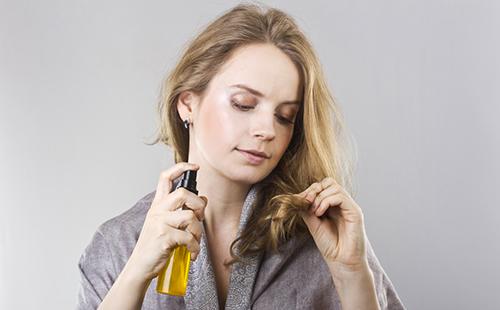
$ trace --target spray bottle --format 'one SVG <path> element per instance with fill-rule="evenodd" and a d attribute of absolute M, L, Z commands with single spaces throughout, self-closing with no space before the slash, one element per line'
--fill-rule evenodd
<path fill-rule="evenodd" d="M 164 267 L 160 272 L 158 276 L 157 287 L 156 289 L 158 293 L 180 296 L 184 296 L 187 286 L 190 261 L 190 253 L 187 249 L 186 245 L 180 245 L 173 249 Z M 197 195 L 198 193 L 196 186 L 196 180 L 197 170 L 187 170 L 183 173 L 182 178 L 175 188 L 183 187 Z M 189 209 L 184 204 L 183 209 Z"/>

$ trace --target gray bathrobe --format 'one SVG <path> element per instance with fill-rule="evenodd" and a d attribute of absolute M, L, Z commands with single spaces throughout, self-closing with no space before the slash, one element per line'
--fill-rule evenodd
<path fill-rule="evenodd" d="M 327 266 L 311 236 L 308 234 L 301 237 L 294 237 L 281 246 L 279 254 L 266 253 L 254 257 L 249 264 L 237 263 L 231 267 L 229 286 L 225 309 L 342 309 L 335 286 Z M 80 257 L 78 264 L 81 279 L 76 309 L 97 309 L 125 265 L 135 246 L 142 228 L 148 210 L 155 195 L 155 191 L 141 198 L 134 206 L 121 214 L 108 220 L 100 225 Z M 218 310 L 219 306 L 213 269 L 209 258 L 205 232 L 203 231 L 200 243 L 200 252 L 196 261 L 191 261 L 185 297 L 160 294 L 156 292 L 157 278 L 151 280 L 142 305 L 142 309 L 211 309 Z M 405 309 L 392 283 L 375 255 L 371 245 L 367 239 L 367 253 L 370 267 L 373 272 L 377 296 L 381 309 Z M 251 212 L 252 204 L 256 197 L 257 184 L 251 187 L 245 199 L 241 215 L 238 235 L 246 224 Z M 180 181 L 180 176 L 174 182 L 173 188 Z"/>

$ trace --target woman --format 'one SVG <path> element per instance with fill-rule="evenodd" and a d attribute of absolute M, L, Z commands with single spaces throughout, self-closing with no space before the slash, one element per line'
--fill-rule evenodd
<path fill-rule="evenodd" d="M 394 288 L 378 261 L 365 234 L 363 212 L 351 196 L 352 165 L 345 139 L 345 129 L 340 112 L 328 90 L 319 62 L 310 44 L 291 18 L 280 10 L 271 9 L 264 13 L 257 5 L 242 4 L 219 17 L 191 42 L 177 65 L 164 82 L 159 102 L 160 130 L 155 143 L 162 142 L 173 147 L 176 164 L 161 174 L 156 190 L 143 197 L 134 207 L 102 224 L 80 258 L 79 266 L 82 278 L 78 304 L 81 309 L 209 309 L 405 309 Z M 155 290 L 157 277 L 172 250 L 179 245 L 186 245 L 192 256 L 186 296 L 159 295 Z M 173 190 L 184 170 L 197 170 L 197 195 L 181 188 Z"/>

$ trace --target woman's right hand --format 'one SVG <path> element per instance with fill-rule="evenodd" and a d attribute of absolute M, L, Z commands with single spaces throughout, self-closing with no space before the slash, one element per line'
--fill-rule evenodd
<path fill-rule="evenodd" d="M 166 263 L 171 252 L 177 245 L 186 245 L 191 254 L 191 259 L 195 261 L 200 249 L 199 244 L 201 236 L 204 216 L 204 210 L 209 200 L 204 196 L 198 196 L 186 189 L 181 187 L 171 192 L 173 181 L 187 170 L 199 170 L 199 165 L 184 162 L 180 162 L 161 173 L 155 195 L 150 208 L 147 213 L 139 238 L 127 264 L 128 269 L 132 269 L 135 274 L 150 280 L 157 276 Z M 185 205 L 190 209 L 181 209 Z"/>

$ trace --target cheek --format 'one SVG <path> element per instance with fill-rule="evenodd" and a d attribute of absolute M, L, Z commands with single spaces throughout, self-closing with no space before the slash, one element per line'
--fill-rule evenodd
<path fill-rule="evenodd" d="M 278 159 L 277 157 L 278 162 L 279 160 L 284 153 L 288 147 L 292 137 L 293 133 L 294 132 L 290 129 L 283 129 L 283 130 L 282 134 L 278 137 L 277 135 L 277 150 L 276 150 L 279 154 Z"/>
<path fill-rule="evenodd" d="M 237 131 L 241 129 L 234 117 L 230 114 L 231 112 L 224 105 L 224 101 L 221 99 L 211 99 L 210 103 L 207 101 L 205 106 L 200 111 L 200 123 L 198 135 L 200 136 L 200 142 L 204 144 L 203 148 L 211 154 L 221 154 L 234 149 L 237 145 L 237 137 L 242 135 Z"/>

